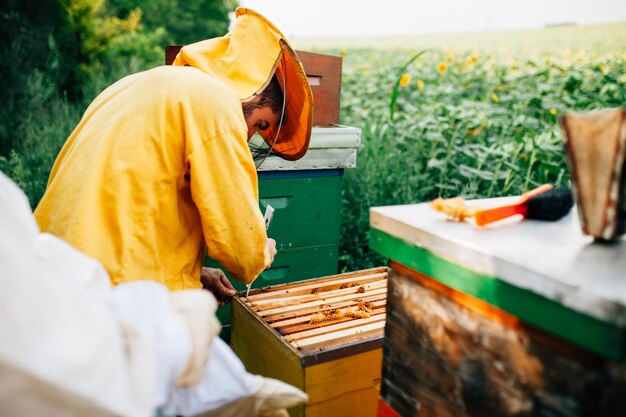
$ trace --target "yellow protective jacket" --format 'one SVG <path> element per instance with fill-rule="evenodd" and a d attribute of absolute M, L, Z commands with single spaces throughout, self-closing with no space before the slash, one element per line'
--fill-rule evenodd
<path fill-rule="evenodd" d="M 193 67 L 168 67 L 164 66 L 126 77 L 109 87 L 92 102 L 78 125 L 63 147 L 53 167 L 46 192 L 34 213 L 42 230 L 57 235 L 85 253 L 101 261 L 109 273 L 114 284 L 129 280 L 154 279 L 173 289 L 201 287 L 199 277 L 204 256 L 205 240 L 209 255 L 220 262 L 235 278 L 243 282 L 251 282 L 269 263 L 264 225 L 258 204 L 257 178 L 254 164 L 247 143 L 247 131 L 240 100 L 220 81 Z"/>
<path fill-rule="evenodd" d="M 165 283 L 171 290 L 201 287 L 200 273 L 205 251 L 224 266 L 236 280 L 251 283 L 269 263 L 264 224 L 259 208 L 256 170 L 247 143 L 247 129 L 241 102 L 251 99 L 263 89 L 283 62 L 290 63 L 297 73 L 285 78 L 294 84 L 287 92 L 297 93 L 301 88 L 303 100 L 290 100 L 291 124 L 303 120 L 300 137 L 297 130 L 283 129 L 292 137 L 305 139 L 291 151 L 289 139 L 283 147 L 286 157 L 297 158 L 305 151 L 310 133 L 311 106 L 310 91 L 301 66 L 280 31 L 262 16 L 250 9 L 238 8 L 233 30 L 225 36 L 192 44 L 183 48 L 172 67 L 160 67 L 126 77 L 109 87 L 93 101 L 62 149 L 53 167 L 45 194 L 34 213 L 43 231 L 53 233 L 103 263 L 114 285 L 128 280 L 150 279 Z"/>

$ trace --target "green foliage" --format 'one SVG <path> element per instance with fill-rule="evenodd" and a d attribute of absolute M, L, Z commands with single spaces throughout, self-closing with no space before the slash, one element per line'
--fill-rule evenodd
<path fill-rule="evenodd" d="M 381 265 L 385 260 L 368 249 L 369 208 L 375 206 L 425 202 L 438 197 L 484 198 L 519 194 L 544 183 L 567 185 L 569 180 L 557 117 L 567 111 L 586 110 L 623 106 L 626 101 L 626 55 L 624 50 L 590 56 L 583 51 L 558 55 L 539 54 L 522 58 L 503 53 L 498 55 L 468 51 L 458 53 L 442 50 L 432 50 L 417 59 L 414 52 L 393 50 L 346 50 L 343 64 L 341 124 L 362 127 L 362 146 L 358 153 L 357 168 L 346 171 L 344 182 L 340 253 L 342 270 L 347 271 Z"/>
<path fill-rule="evenodd" d="M 186 36 L 201 38 L 222 35 L 227 32 L 229 7 L 235 7 L 234 0 L 207 0 L 170 3 L 166 1 L 70 0 L 9 0 L 0 5 L 0 44 L 3 52 L 0 56 L 0 98 L 3 104 L 0 108 L 0 169 L 16 181 L 28 195 L 31 205 L 35 207 L 44 191 L 52 165 L 63 143 L 76 125 L 89 102 L 107 86 L 126 75 L 164 64 L 164 46 L 171 42 L 165 38 L 178 30 L 185 31 Z M 167 12 L 168 21 L 160 22 L 157 13 Z M 187 20 L 181 23 L 177 19 Z"/>
<path fill-rule="evenodd" d="M 70 132 L 79 121 L 82 113 L 87 105 L 87 101 L 73 102 L 58 96 L 54 87 L 49 87 L 46 74 L 40 71 L 35 71 L 29 75 L 21 90 L 20 101 L 28 104 L 28 110 L 23 110 L 14 126 L 13 135 L 19 139 L 0 164 L 2 171 L 17 182 L 27 195 L 33 209 L 45 191 L 47 180 L 55 158 Z"/>
<path fill-rule="evenodd" d="M 32 173 L 25 166 L 19 154 L 15 151 L 11 150 L 8 158 L 0 155 L 0 170 L 11 178 L 20 188 L 26 192 L 27 192 L 31 189 L 29 179 Z"/>
<path fill-rule="evenodd" d="M 9 0 L 0 7 L 0 62 L 0 101 L 2 105 L 0 109 L 0 156 L 8 157 L 15 140 L 14 132 L 18 121 L 17 114 L 22 93 L 21 87 L 31 72 L 45 64 L 47 60 L 47 38 L 59 13 L 59 8 L 55 1 L 49 0 Z"/>
<path fill-rule="evenodd" d="M 94 77 L 99 77 L 101 73 L 107 69 L 108 59 L 111 59 L 110 47 L 123 38 L 138 32 L 140 28 L 141 11 L 134 11 L 123 19 L 108 14 L 103 0 L 60 0 L 62 11 L 60 22 L 53 33 L 55 41 L 52 52 L 53 56 L 57 57 L 56 64 L 57 76 L 59 89 L 73 98 L 79 97 L 83 94 L 82 87 L 91 84 Z"/>
<path fill-rule="evenodd" d="M 229 21 L 228 13 L 234 11 L 238 2 L 234 0 L 197 0 L 193 1 L 177 0 L 109 0 L 113 11 L 120 17 L 125 17 L 137 10 L 142 10 L 142 23 L 146 32 L 163 31 L 164 44 L 186 44 L 209 38 L 223 35 L 228 31 Z"/>

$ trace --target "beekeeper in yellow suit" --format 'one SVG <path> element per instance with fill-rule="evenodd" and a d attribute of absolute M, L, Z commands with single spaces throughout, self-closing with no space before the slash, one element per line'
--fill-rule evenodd
<path fill-rule="evenodd" d="M 213 270 L 202 268 L 205 250 L 239 281 L 250 284 L 273 261 L 275 242 L 267 237 L 259 206 L 256 168 L 247 142 L 257 130 L 275 154 L 289 160 L 299 159 L 306 152 L 310 138 L 312 118 L 312 94 L 302 66 L 296 54 L 279 30 L 260 14 L 245 8 L 238 8 L 233 29 L 228 35 L 182 47 L 172 66 L 163 66 L 125 77 L 103 91 L 91 104 L 60 152 L 50 174 L 47 189 L 34 214 L 42 230 L 57 235 L 104 265 L 114 284 L 148 278 L 164 284 L 171 290 L 200 288 L 204 280 L 218 297 L 235 294 L 231 285 Z M 278 102 L 265 92 L 278 91 Z"/>

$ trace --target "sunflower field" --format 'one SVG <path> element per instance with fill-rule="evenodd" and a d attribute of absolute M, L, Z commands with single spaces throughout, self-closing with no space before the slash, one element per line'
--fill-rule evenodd
<path fill-rule="evenodd" d="M 346 171 L 344 176 L 340 257 L 341 269 L 347 271 L 381 265 L 385 261 L 368 249 L 369 207 L 424 202 L 439 197 L 481 198 L 517 195 L 544 183 L 567 187 L 569 180 L 558 121 L 563 112 L 592 110 L 626 105 L 626 39 L 622 25 L 621 38 L 608 48 L 566 48 L 559 50 L 535 47 L 525 51 L 496 48 L 492 50 L 437 48 L 415 50 L 358 48 L 339 50 L 343 57 L 341 124 L 362 128 L 362 145 L 358 152 L 357 167 Z"/>

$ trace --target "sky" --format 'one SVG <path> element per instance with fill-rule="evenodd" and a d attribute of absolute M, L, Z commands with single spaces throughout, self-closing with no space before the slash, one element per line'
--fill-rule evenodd
<path fill-rule="evenodd" d="M 248 7 L 262 14 L 278 27 L 288 39 L 366 37 L 447 33 L 457 33 L 533 29 L 562 23 L 591 24 L 626 21 L 626 0 L 428 0 L 375 0 L 239 0 L 240 6 Z"/>

